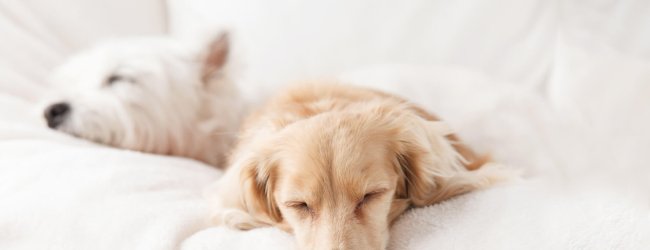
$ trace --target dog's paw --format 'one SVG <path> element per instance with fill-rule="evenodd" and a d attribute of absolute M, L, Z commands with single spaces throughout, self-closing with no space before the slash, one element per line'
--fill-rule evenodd
<path fill-rule="evenodd" d="M 489 162 L 484 165 L 479 169 L 475 170 L 477 174 L 481 176 L 486 187 L 487 186 L 502 183 L 508 182 L 519 181 L 522 179 L 522 171 L 518 169 L 513 169 L 501 164 Z"/>
<path fill-rule="evenodd" d="M 213 214 L 211 218 L 211 222 L 216 225 L 223 225 L 233 229 L 242 230 L 249 230 L 255 228 L 268 226 L 268 224 L 261 222 L 257 220 L 247 213 L 243 211 L 235 209 L 227 209 Z"/>

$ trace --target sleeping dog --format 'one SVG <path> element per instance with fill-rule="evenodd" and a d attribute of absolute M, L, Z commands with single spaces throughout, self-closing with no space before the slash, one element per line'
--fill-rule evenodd
<path fill-rule="evenodd" d="M 290 88 L 275 98 L 262 109 L 248 118 L 224 176 L 216 185 L 216 204 L 213 222 L 243 230 L 266 226 L 275 226 L 294 234 L 301 249 L 384 249 L 387 245 L 389 227 L 407 208 L 427 206 L 461 194 L 486 187 L 498 182 L 516 177 L 516 173 L 475 154 L 461 142 L 443 122 L 423 109 L 399 97 L 373 90 L 348 86 L 316 84 Z"/>
<path fill-rule="evenodd" d="M 58 92 L 55 99 L 44 109 L 44 118 L 50 128 L 96 142 L 116 147 L 152 153 L 188 157 L 219 167 L 225 160 L 224 155 L 232 145 L 244 107 L 236 87 L 229 79 L 226 70 L 229 48 L 228 36 L 223 33 L 202 47 L 167 37 L 116 40 L 96 46 L 73 57 L 53 72 L 52 83 Z"/>

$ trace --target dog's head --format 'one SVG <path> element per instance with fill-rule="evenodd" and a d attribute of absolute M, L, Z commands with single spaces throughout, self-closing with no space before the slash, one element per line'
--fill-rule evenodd
<path fill-rule="evenodd" d="M 171 38 L 150 38 L 117 40 L 96 46 L 73 57 L 64 64 L 55 70 L 51 79 L 58 96 L 44 109 L 44 117 L 49 127 L 78 137 L 113 146 L 154 153 L 171 154 L 183 147 L 191 147 L 192 134 L 202 129 L 200 120 L 213 115 L 224 121 L 233 120 L 226 112 L 214 112 L 209 108 L 215 108 L 215 103 L 206 103 L 210 100 L 222 98 L 224 102 L 237 96 L 236 88 L 230 84 L 223 71 L 228 55 L 228 37 L 223 33 L 202 49 Z M 234 108 L 226 106 L 222 109 Z"/>
<path fill-rule="evenodd" d="M 465 169 L 464 160 L 449 139 L 450 130 L 440 122 L 428 121 L 405 109 L 379 107 L 347 112 L 339 112 L 323 114 L 291 124 L 257 148 L 242 162 L 241 183 L 244 194 L 242 200 L 248 213 L 261 222 L 277 226 L 295 234 L 301 249 L 385 249 L 390 225 L 408 206 L 424 206 L 468 190 L 466 185 L 453 190 L 444 188 Z"/>

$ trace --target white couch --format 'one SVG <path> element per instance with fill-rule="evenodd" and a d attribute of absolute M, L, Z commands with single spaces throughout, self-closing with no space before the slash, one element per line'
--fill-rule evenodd
<path fill-rule="evenodd" d="M 513 0 L 480 1 L 404 0 L 321 1 L 207 0 L 132 0 L 0 1 L 0 249 L 293 249 L 292 236 L 271 227 L 243 232 L 205 225 L 208 210 L 202 196 L 203 189 L 221 175 L 217 170 L 194 161 L 107 148 L 48 130 L 40 117 L 40 100 L 48 94 L 47 73 L 68 55 L 101 39 L 120 36 L 172 34 L 178 36 L 198 36 L 221 26 L 233 31 L 238 81 L 251 99 L 265 95 L 280 85 L 302 79 L 335 78 L 392 91 L 416 101 L 449 121 L 470 144 L 500 161 L 525 171 L 526 180 L 470 194 L 430 207 L 410 210 L 393 226 L 389 249 L 643 249 L 650 246 L 650 134 L 646 131 L 650 123 L 650 1 Z"/>

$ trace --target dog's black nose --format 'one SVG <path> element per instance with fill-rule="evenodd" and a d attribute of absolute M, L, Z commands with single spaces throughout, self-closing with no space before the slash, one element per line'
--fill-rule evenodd
<path fill-rule="evenodd" d="M 44 116 L 47 122 L 48 127 L 53 128 L 55 128 L 64 122 L 70 112 L 70 105 L 64 102 L 59 102 L 61 103 L 56 103 L 51 105 L 45 109 Z"/>

